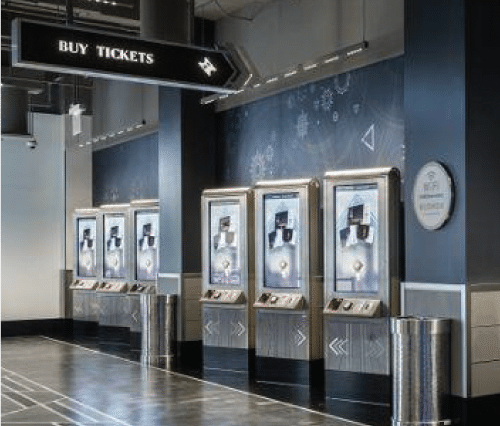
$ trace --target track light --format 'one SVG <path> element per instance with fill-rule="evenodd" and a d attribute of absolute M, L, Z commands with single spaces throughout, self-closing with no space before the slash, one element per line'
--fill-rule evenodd
<path fill-rule="evenodd" d="M 368 41 L 363 41 L 361 42 L 333 52 L 316 59 L 296 66 L 279 75 L 276 75 L 268 78 L 264 81 L 258 79 L 253 85 L 248 85 L 254 76 L 251 74 L 240 90 L 230 95 L 212 95 L 202 98 L 200 102 L 203 106 L 222 99 L 234 96 L 253 89 L 259 89 L 263 84 L 270 85 L 278 83 L 282 78 L 289 79 L 292 77 L 299 77 L 303 74 L 314 70 L 329 66 L 337 62 L 341 62 L 349 59 L 365 51 L 368 47 Z"/>

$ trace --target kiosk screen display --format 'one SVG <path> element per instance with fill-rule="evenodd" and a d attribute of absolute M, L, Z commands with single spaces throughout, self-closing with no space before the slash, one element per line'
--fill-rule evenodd
<path fill-rule="evenodd" d="M 210 202 L 209 206 L 210 216 L 210 284 L 217 285 L 232 285 L 236 286 L 241 284 L 241 273 L 240 246 L 238 240 L 238 233 L 240 222 L 240 207 L 238 202 Z"/>
<path fill-rule="evenodd" d="M 301 273 L 300 268 L 300 240 L 301 236 L 299 210 L 300 201 L 298 192 L 270 194 L 264 195 L 264 219 L 265 223 L 264 236 L 264 287 L 273 288 L 300 288 Z"/>
<path fill-rule="evenodd" d="M 335 281 L 336 291 L 341 292 L 366 293 L 378 293 L 380 285 L 379 256 L 379 246 L 378 189 L 377 184 L 340 185 L 334 188 L 335 194 L 335 274 Z"/>
<path fill-rule="evenodd" d="M 136 280 L 153 280 L 157 279 L 159 258 L 158 256 L 159 220 L 158 213 L 152 212 L 137 212 L 135 217 L 136 243 Z"/>
<path fill-rule="evenodd" d="M 104 278 L 125 278 L 125 265 L 124 248 L 125 242 L 124 238 L 125 220 L 124 215 L 104 215 L 104 222 Z"/>
<path fill-rule="evenodd" d="M 79 277 L 96 277 L 96 264 L 97 260 L 96 249 L 96 218 L 82 218 L 77 220 L 78 238 L 78 244 L 77 248 L 78 254 L 77 273 Z"/>

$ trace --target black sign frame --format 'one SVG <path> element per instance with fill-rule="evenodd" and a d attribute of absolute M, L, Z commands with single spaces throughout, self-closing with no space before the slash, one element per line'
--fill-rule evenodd
<path fill-rule="evenodd" d="M 113 34 L 107 32 L 83 29 L 78 27 L 44 23 L 18 18 L 12 21 L 12 65 L 17 67 L 114 79 L 230 94 L 240 90 L 248 73 L 236 51 L 217 50 L 160 41 L 155 41 Z"/>

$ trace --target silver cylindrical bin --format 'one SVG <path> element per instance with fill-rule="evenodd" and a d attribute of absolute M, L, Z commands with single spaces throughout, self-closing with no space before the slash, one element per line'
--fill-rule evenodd
<path fill-rule="evenodd" d="M 175 355 L 176 333 L 176 295 L 141 294 L 140 299 L 142 323 L 141 350 L 141 358 L 142 362 L 153 365 L 167 368 L 171 368 Z"/>
<path fill-rule="evenodd" d="M 450 373 L 450 338 L 451 320 L 442 318 L 402 317 L 391 318 L 393 374 L 393 407 L 392 426 L 442 426 L 452 424 L 449 417 Z"/>

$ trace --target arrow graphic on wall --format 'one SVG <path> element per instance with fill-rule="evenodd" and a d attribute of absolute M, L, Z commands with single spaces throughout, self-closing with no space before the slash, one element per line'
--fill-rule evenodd
<path fill-rule="evenodd" d="M 375 142 L 374 125 L 375 124 L 372 124 L 361 139 L 362 142 L 366 147 L 372 151 L 374 151 Z"/>

